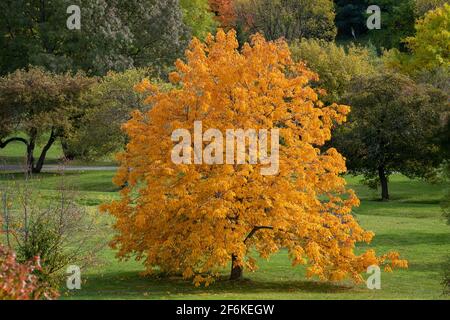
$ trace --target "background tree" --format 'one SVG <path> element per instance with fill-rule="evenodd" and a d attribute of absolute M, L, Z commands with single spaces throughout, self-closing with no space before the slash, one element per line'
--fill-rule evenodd
<path fill-rule="evenodd" d="M 61 73 L 70 70 L 82 70 L 91 75 L 104 75 L 110 70 L 120 71 L 135 66 L 153 65 L 156 71 L 160 72 L 182 54 L 189 38 L 189 33 L 183 21 L 183 17 L 178 0 L 132 0 L 128 1 L 108 0 L 57 0 L 25 1 L 5 0 L 0 3 L 0 45 L 2 49 L 0 56 L 0 73 L 5 74 L 30 65 L 42 66 L 51 71 Z M 66 26 L 66 21 L 69 16 L 66 12 L 67 7 L 74 4 L 81 7 L 81 30 L 69 30 Z"/>
<path fill-rule="evenodd" d="M 363 174 L 369 181 L 381 183 L 381 196 L 383 200 L 389 200 L 388 183 L 389 175 L 395 172 L 401 173 L 409 177 L 426 177 L 442 162 L 443 156 L 439 140 L 439 134 L 443 129 L 441 117 L 444 112 L 449 110 L 447 97 L 443 92 L 428 86 L 419 85 L 402 75 L 387 73 L 355 79 L 352 83 L 346 102 L 352 106 L 352 111 L 347 124 L 338 130 L 333 144 L 347 158 L 350 171 L 356 174 Z"/>
<path fill-rule="evenodd" d="M 415 0 L 415 11 L 416 17 L 421 17 L 427 13 L 428 11 L 437 9 L 438 8 L 449 2 L 446 0 Z"/>
<path fill-rule="evenodd" d="M 182 9 L 179 0 L 142 0 L 116 1 L 116 5 L 121 21 L 123 21 L 132 34 L 133 38 L 132 45 L 127 47 L 127 56 L 133 58 L 133 67 L 152 67 L 154 71 L 154 75 L 163 76 L 167 74 L 167 69 L 178 57 L 182 56 L 185 49 L 191 36 L 188 27 L 184 24 Z"/>
<path fill-rule="evenodd" d="M 56 72 L 62 72 L 81 69 L 91 74 L 103 74 L 110 68 L 120 70 L 124 69 L 132 65 L 133 61 L 124 54 L 127 46 L 131 45 L 132 35 L 118 17 L 118 12 L 110 0 L 85 0 L 73 1 L 61 0 L 23 1 L 5 0 L 0 3 L 0 44 L 3 49 L 0 55 L 0 72 L 4 74 L 32 65 L 43 66 L 49 70 Z M 69 30 L 66 26 L 66 20 L 69 16 L 66 12 L 67 7 L 73 3 L 81 6 L 81 30 Z"/>
<path fill-rule="evenodd" d="M 414 33 L 415 7 L 415 0 L 380 0 L 375 2 L 366 0 L 335 0 L 336 8 L 336 23 L 338 30 L 338 35 L 340 39 L 351 39 L 363 42 L 369 42 L 376 46 L 379 50 L 386 49 L 397 48 L 402 50 L 406 49 L 400 40 Z M 366 11 L 370 5 L 378 5 L 381 10 L 381 29 L 369 30 L 367 27 L 367 20 L 369 16 Z"/>
<path fill-rule="evenodd" d="M 262 32 L 268 40 L 274 40 L 282 37 L 288 40 L 307 38 L 317 38 L 329 40 L 334 40 L 336 33 L 336 28 L 334 24 L 335 15 L 333 1 L 329 0 L 319 0 L 315 1 L 301 0 L 249 0 L 245 1 L 241 1 L 238 7 L 239 12 L 238 16 L 247 18 L 242 24 L 247 24 L 248 33 Z"/>
<path fill-rule="evenodd" d="M 0 139 L 0 148 L 5 148 L 10 142 L 23 142 L 27 147 L 26 164 L 28 172 L 40 172 L 44 163 L 47 152 L 58 138 L 73 130 L 73 125 L 81 111 L 79 99 L 82 92 L 88 88 L 94 81 L 79 74 L 72 76 L 70 74 L 58 75 L 45 71 L 39 68 L 31 68 L 27 70 L 19 70 L 0 79 L 0 113 L 4 122 L 8 123 L 7 127 L 3 124 Z M 36 162 L 34 156 L 35 145 L 39 139 L 47 139 Z"/>
<path fill-rule="evenodd" d="M 326 102 L 340 101 L 347 92 L 348 86 L 352 79 L 359 76 L 369 75 L 374 73 L 378 64 L 378 61 L 375 50 L 368 48 L 351 44 L 347 48 L 340 46 L 333 42 L 328 42 L 324 40 L 308 39 L 302 39 L 291 43 L 290 47 L 294 61 L 304 61 L 310 69 L 320 75 L 320 78 L 316 85 L 321 88 L 326 89 L 328 95 L 323 98 Z"/>
<path fill-rule="evenodd" d="M 136 89 L 149 95 L 145 102 L 152 104 L 152 109 L 145 113 L 135 112 L 132 118 L 124 127 L 130 140 L 124 153 L 119 156 L 121 165 L 115 180 L 118 185 L 128 184 L 121 192 L 121 199 L 102 207 L 116 217 L 114 247 L 119 248 L 119 256 L 125 258 L 133 254 L 143 260 L 149 274 L 157 269 L 168 274 L 182 274 L 184 278 L 193 278 L 195 284 L 210 283 L 231 260 L 231 280 L 240 279 L 244 267 L 254 271 L 257 263 L 251 254 L 256 252 L 265 259 L 282 248 L 287 248 L 293 265 L 308 264 L 308 276 L 317 276 L 323 279 L 339 280 L 348 276 L 359 282 L 363 278 L 359 275 L 370 265 L 391 262 L 393 266 L 406 266 L 406 262 L 398 259 L 397 252 L 378 258 L 371 249 L 360 255 L 353 252 L 356 242 L 371 240 L 373 234 L 362 229 L 351 214 L 351 208 L 359 203 L 354 192 L 345 188 L 345 179 L 339 175 L 345 171 L 345 160 L 334 148 L 321 152 L 318 147 L 330 139 L 332 124 L 343 122 L 350 108 L 340 105 L 324 106 L 308 83 L 317 76 L 299 63 L 293 63 L 287 44 L 283 41 L 268 42 L 260 35 L 253 37 L 252 44 L 245 44 L 240 53 L 234 30 L 226 34 L 220 29 L 215 37 L 208 37 L 205 44 L 194 40 L 186 54 L 187 62 L 177 61 L 177 72 L 171 74 L 171 81 L 179 86 L 164 93 L 148 82 L 141 83 Z M 261 176 L 262 164 L 177 165 L 170 160 L 174 143 L 171 139 L 173 130 L 183 128 L 193 132 L 194 121 L 202 121 L 204 132 L 211 127 L 223 132 L 228 129 L 280 129 L 279 173 L 271 176 Z M 220 149 L 216 149 L 215 156 L 225 155 Z"/>
<path fill-rule="evenodd" d="M 216 18 L 219 23 L 220 27 L 225 28 L 229 28 L 235 26 L 236 16 L 235 4 L 236 0 L 208 0 L 211 11 L 215 14 Z"/>
<path fill-rule="evenodd" d="M 377 48 L 386 49 L 397 48 L 401 50 L 406 50 L 401 40 L 406 37 L 414 34 L 414 24 L 415 20 L 414 7 L 414 0 L 379 0 L 376 4 L 380 6 L 381 12 L 381 29 L 368 30 L 368 36 L 370 40 Z M 373 3 L 367 0 L 367 7 Z M 366 17 L 365 24 L 368 16 L 369 15 L 365 14 Z"/>
<path fill-rule="evenodd" d="M 406 53 L 401 53 L 397 50 L 393 50 L 384 55 L 388 66 L 414 76 L 423 71 L 434 71 L 441 69 L 448 74 L 450 67 L 450 36 L 449 32 L 450 26 L 450 4 L 444 4 L 444 6 L 428 12 L 422 19 L 418 20 L 415 26 L 416 32 L 415 36 L 406 38 L 405 43 L 410 52 Z"/>
<path fill-rule="evenodd" d="M 336 22 L 337 31 L 339 38 L 353 38 L 353 34 L 358 37 L 362 35 L 367 33 L 367 28 L 366 24 L 367 18 L 364 16 L 368 6 L 366 1 L 356 0 L 335 0 L 336 14 L 335 22 Z"/>
<path fill-rule="evenodd" d="M 204 40 L 208 33 L 213 32 L 218 23 L 215 19 L 215 15 L 210 9 L 208 0 L 180 0 L 180 4 L 182 9 L 183 16 L 183 20 L 186 26 L 190 28 L 192 35 L 198 38 Z"/>
<path fill-rule="evenodd" d="M 88 159 L 98 159 L 117 151 L 122 151 L 126 144 L 126 137 L 124 133 L 121 129 L 121 126 L 130 119 L 132 110 L 138 110 L 144 112 L 148 110 L 150 106 L 142 104 L 145 96 L 133 90 L 134 86 L 149 76 L 151 72 L 147 69 L 131 69 L 124 72 L 110 72 L 97 83 L 90 88 L 83 96 L 83 102 L 86 106 L 86 111 L 77 123 L 77 128 L 62 140 L 66 158 L 68 153 L 74 157 Z"/>

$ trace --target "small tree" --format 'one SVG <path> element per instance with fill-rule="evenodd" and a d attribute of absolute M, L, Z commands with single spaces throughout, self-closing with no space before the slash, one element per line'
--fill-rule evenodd
<path fill-rule="evenodd" d="M 73 129 L 73 125 L 82 111 L 78 100 L 82 92 L 88 88 L 94 81 L 79 74 L 73 76 L 69 74 L 59 75 L 47 72 L 39 68 L 31 68 L 27 70 L 19 70 L 0 79 L 0 123 L 7 123 L 0 126 L 0 149 L 4 148 L 11 142 L 20 142 L 26 145 L 26 168 L 29 173 L 37 173 L 41 171 L 48 151 L 59 137 L 66 135 Z M 48 138 L 36 162 L 34 152 L 38 139 L 45 137 L 48 133 Z"/>
<path fill-rule="evenodd" d="M 434 88 L 417 84 L 405 76 L 389 73 L 382 74 L 359 78 L 354 80 L 346 100 L 352 107 L 352 112 L 346 125 L 338 129 L 335 139 L 334 144 L 343 154 L 347 158 L 350 171 L 356 174 L 362 174 L 370 181 L 381 184 L 381 197 L 384 201 L 389 199 L 388 185 L 388 176 L 396 171 L 411 177 L 426 177 L 440 164 L 444 156 L 439 139 L 439 134 L 443 129 L 441 117 L 448 108 L 447 97 L 443 92 Z"/>
<path fill-rule="evenodd" d="M 308 276 L 317 276 L 323 279 L 339 280 L 348 276 L 357 281 L 362 279 L 360 275 L 370 265 L 391 262 L 393 266 L 405 266 L 406 262 L 398 259 L 398 254 L 391 253 L 378 259 L 371 249 L 359 255 L 354 252 L 356 242 L 369 242 L 374 234 L 362 229 L 351 214 L 352 207 L 360 203 L 353 191 L 345 189 L 345 180 L 339 175 L 345 171 L 345 160 L 334 148 L 321 152 L 319 148 L 330 138 L 332 124 L 343 122 L 349 110 L 347 106 L 333 104 L 325 107 L 308 83 L 317 76 L 299 63 L 292 62 L 288 45 L 284 41 L 266 42 L 262 35 L 257 35 L 239 51 L 234 31 L 225 33 L 220 29 L 215 37 L 209 36 L 204 44 L 194 39 L 186 55 L 187 62 L 177 61 L 177 73 L 171 74 L 171 80 L 179 86 L 164 93 L 145 80 L 136 89 L 149 95 L 146 102 L 152 104 L 152 109 L 145 113 L 135 112 L 132 119 L 123 126 L 130 140 L 124 153 L 119 156 L 121 166 L 114 181 L 119 186 L 127 185 L 121 192 L 121 199 L 104 205 L 103 209 L 116 217 L 115 229 L 117 233 L 111 245 L 119 250 L 119 257 L 126 258 L 133 254 L 144 260 L 147 271 L 151 273 L 157 269 L 170 274 L 182 274 L 184 278 L 193 278 L 195 284 L 210 283 L 231 260 L 231 279 L 241 279 L 244 268 L 256 270 L 256 262 L 252 255 L 254 251 L 264 258 L 286 247 L 294 265 L 309 264 Z M 279 169 L 278 175 L 264 175 L 260 172 L 266 165 L 260 163 L 194 164 L 176 164 L 170 160 L 174 143 L 171 137 L 174 130 L 183 128 L 193 132 L 196 121 L 202 121 L 205 130 L 214 128 L 224 133 L 228 129 L 278 129 L 280 134 Z M 224 150 L 215 149 L 216 157 L 224 156 Z M 186 151 L 194 146 L 188 142 Z M 202 147 L 214 146 L 203 142 Z"/>

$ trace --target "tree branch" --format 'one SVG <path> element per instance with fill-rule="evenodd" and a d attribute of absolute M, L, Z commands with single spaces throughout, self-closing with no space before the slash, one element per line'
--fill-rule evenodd
<path fill-rule="evenodd" d="M 254 227 L 251 231 L 246 237 L 244 241 L 245 244 L 258 230 L 265 229 L 273 230 L 274 228 L 270 226 L 258 226 Z"/>
<path fill-rule="evenodd" d="M 49 139 L 47 143 L 43 148 L 41 152 L 41 154 L 36 165 L 33 169 L 34 172 L 39 174 L 42 169 L 45 159 L 46 155 L 48 151 L 51 147 L 55 141 L 58 135 L 56 133 L 55 129 L 53 128 L 52 127 L 51 132 Z"/>
<path fill-rule="evenodd" d="M 29 143 L 28 142 L 25 138 L 17 137 L 12 137 L 2 142 L 0 139 L 0 149 L 1 149 L 5 148 L 8 144 L 12 142 L 17 141 L 24 143 L 27 147 Z"/>

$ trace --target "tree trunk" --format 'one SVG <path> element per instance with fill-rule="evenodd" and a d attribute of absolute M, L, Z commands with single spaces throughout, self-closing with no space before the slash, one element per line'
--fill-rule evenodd
<path fill-rule="evenodd" d="M 38 160 L 35 167 L 32 168 L 32 172 L 35 173 L 40 173 L 42 169 L 45 159 L 46 155 L 48 151 L 56 140 L 56 135 L 53 129 L 52 129 L 50 137 L 47 143 L 44 147 Z"/>
<path fill-rule="evenodd" d="M 382 166 L 381 165 L 378 169 L 379 176 L 381 187 L 381 199 L 384 201 L 388 201 L 389 199 L 388 185 L 388 181 L 387 177 L 385 173 L 385 168 Z"/>
<path fill-rule="evenodd" d="M 235 263 L 237 260 L 237 256 L 233 254 L 232 257 L 232 262 L 231 269 L 230 280 L 238 280 L 242 279 L 243 271 L 243 270 L 242 266 L 235 265 Z"/>
<path fill-rule="evenodd" d="M 34 153 L 36 137 L 36 130 L 34 129 L 33 128 L 29 134 L 30 139 L 27 145 L 27 155 L 26 164 L 27 168 L 26 169 L 27 175 L 31 175 L 33 171 L 34 167 Z"/>
<path fill-rule="evenodd" d="M 67 139 L 61 138 L 61 144 L 64 155 L 64 158 L 68 160 L 73 160 L 80 156 L 80 154 L 78 154 L 72 150 L 71 151 L 69 145 L 66 140 Z"/>

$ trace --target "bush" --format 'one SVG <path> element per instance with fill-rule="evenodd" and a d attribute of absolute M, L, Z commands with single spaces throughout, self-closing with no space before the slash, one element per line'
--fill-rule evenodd
<path fill-rule="evenodd" d="M 37 193 L 34 188 L 40 181 L 36 179 L 31 179 L 24 182 L 13 181 L 3 193 L 3 227 L 8 246 L 16 251 L 18 261 L 23 263 L 32 259 L 36 256 L 40 257 L 41 267 L 35 273 L 41 282 L 57 287 L 68 265 L 75 264 L 81 267 L 87 266 L 93 262 L 97 252 L 106 242 L 100 231 L 99 224 L 94 217 L 85 209 L 77 204 L 75 193 L 69 189 L 64 179 L 64 175 L 61 175 L 61 181 L 56 193 L 51 195 Z"/>
<path fill-rule="evenodd" d="M 38 257 L 35 257 L 30 261 L 23 263 L 17 261 L 15 253 L 0 244 L 0 300 L 22 300 L 45 299 L 53 299 L 58 297 L 57 291 L 42 283 L 35 274 L 35 271 L 39 271 L 41 268 Z"/>

